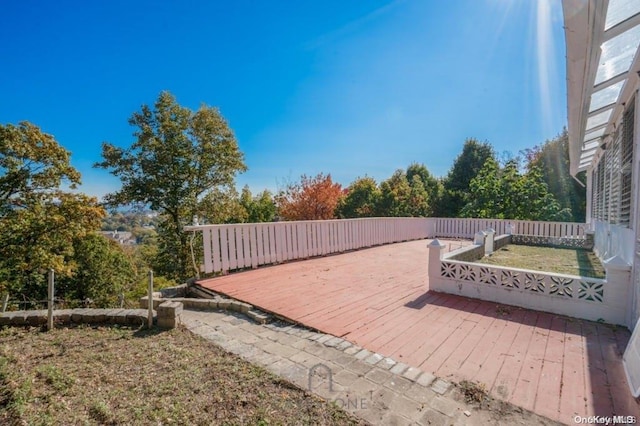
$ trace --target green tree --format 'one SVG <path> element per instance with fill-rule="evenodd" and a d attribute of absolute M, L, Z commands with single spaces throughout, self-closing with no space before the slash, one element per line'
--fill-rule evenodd
<path fill-rule="evenodd" d="M 374 178 L 366 176 L 365 177 L 356 179 L 346 190 L 346 195 L 341 198 L 337 208 L 337 216 L 342 218 L 374 217 L 378 211 L 378 205 L 380 201 L 381 193 Z"/>
<path fill-rule="evenodd" d="M 470 183 L 468 202 L 461 211 L 461 216 L 465 217 L 552 221 L 565 220 L 569 214 L 568 210 L 561 208 L 543 180 L 540 170 L 535 167 L 523 174 L 520 171 L 518 159 L 509 160 L 502 169 L 494 158 L 489 158 L 478 174 Z"/>
<path fill-rule="evenodd" d="M 276 215 L 276 206 L 272 192 L 265 190 L 253 198 L 250 211 L 249 212 L 249 222 L 255 223 L 264 222 L 270 222 L 274 220 Z"/>
<path fill-rule="evenodd" d="M 414 175 L 411 181 L 408 181 L 406 173 L 399 168 L 388 180 L 381 182 L 380 189 L 381 194 L 378 212 L 378 216 L 397 217 L 423 217 L 428 216 L 430 212 L 428 195 L 426 190 L 419 175 Z"/>
<path fill-rule="evenodd" d="M 251 222 L 250 218 L 251 216 L 251 212 L 253 209 L 253 198 L 252 194 L 248 185 L 245 185 L 242 189 L 240 196 L 239 203 L 243 207 L 247 214 L 245 219 L 247 222 Z"/>
<path fill-rule="evenodd" d="M 135 270 L 129 258 L 117 243 L 96 233 L 92 233 L 74 241 L 74 254 L 69 260 L 73 265 L 75 273 L 58 281 L 58 289 L 63 291 L 67 298 L 78 300 L 90 299 L 100 306 L 115 305 L 119 295 L 129 288 L 135 280 Z"/>
<path fill-rule="evenodd" d="M 73 275 L 73 267 L 65 260 L 74 255 L 74 242 L 99 228 L 105 213 L 103 208 L 99 206 L 96 199 L 85 195 L 62 190 L 61 186 L 66 185 L 73 189 L 80 181 L 80 174 L 71 166 L 69 153 L 57 143 L 54 137 L 43 132 L 35 125 L 25 122 L 15 125 L 0 126 L 0 292 L 22 293 L 25 297 L 42 298 L 46 293 L 44 271 L 52 267 L 61 276 Z"/>
<path fill-rule="evenodd" d="M 406 173 L 407 179 L 410 184 L 414 181 L 414 176 L 418 176 L 426 192 L 429 203 L 428 216 L 433 215 L 436 203 L 442 198 L 443 188 L 441 182 L 430 173 L 424 164 L 412 163 L 407 169 Z"/>
<path fill-rule="evenodd" d="M 527 168 L 530 169 L 535 167 L 539 168 L 543 180 L 547 185 L 562 209 L 568 209 L 571 213 L 571 220 L 584 223 L 586 215 L 586 189 L 570 176 L 568 132 L 565 128 L 561 133 L 553 139 L 531 149 L 525 150 L 525 154 L 528 161 Z M 583 173 L 577 175 L 583 183 L 586 180 Z"/>
<path fill-rule="evenodd" d="M 571 212 L 570 208 L 563 208 L 558 202 L 555 197 L 549 190 L 548 186 L 543 177 L 542 170 L 538 167 L 531 167 L 524 175 L 521 189 L 523 194 L 521 198 L 525 201 L 520 204 L 521 208 L 521 216 L 523 219 L 547 221 L 567 221 L 571 220 Z"/>
<path fill-rule="evenodd" d="M 524 213 L 531 208 L 530 200 L 527 200 L 527 194 L 524 193 L 524 186 L 528 176 L 522 176 L 520 172 L 520 166 L 518 158 L 517 159 L 507 160 L 500 173 L 501 196 L 499 208 L 500 208 L 500 217 L 514 219 L 530 219 L 530 214 Z"/>
<path fill-rule="evenodd" d="M 503 197 L 503 187 L 501 182 L 500 169 L 497 161 L 493 158 L 488 158 L 484 165 L 480 170 L 476 177 L 471 180 L 469 189 L 470 195 L 469 200 L 460 212 L 460 216 L 464 217 L 487 218 L 504 218 L 502 209 Z"/>
<path fill-rule="evenodd" d="M 129 123 L 136 128 L 134 135 L 136 139 L 129 148 L 122 148 L 103 142 L 102 153 L 104 161 L 97 163 L 96 167 L 107 169 L 122 181 L 122 188 L 118 191 L 107 195 L 106 200 L 112 205 L 139 203 L 150 206 L 152 210 L 162 213 L 159 234 L 160 245 L 157 266 L 162 274 L 174 279 L 184 279 L 194 274 L 189 254 L 189 236 L 184 231 L 184 226 L 191 223 L 193 217 L 203 215 L 201 200 L 217 188 L 233 185 L 235 174 L 247 170 L 235 136 L 225 120 L 217 109 L 203 105 L 195 112 L 179 105 L 169 92 L 161 92 L 153 108 L 145 105 L 131 116 Z"/>
<path fill-rule="evenodd" d="M 234 186 L 227 186 L 229 187 L 217 188 L 209 192 L 201 201 L 201 216 L 205 223 L 221 224 L 238 223 L 246 223 L 249 218 L 249 213 L 245 207 L 242 199 L 238 194 Z M 249 198 L 252 196 L 249 193 Z"/>
<path fill-rule="evenodd" d="M 441 198 L 437 204 L 434 214 L 441 217 L 457 217 L 468 200 L 467 197 L 471 181 L 479 172 L 489 158 L 495 159 L 495 154 L 491 145 L 487 142 L 482 143 L 474 139 L 467 139 L 464 144 L 462 152 L 456 159 L 452 167 L 443 182 L 444 191 Z"/>

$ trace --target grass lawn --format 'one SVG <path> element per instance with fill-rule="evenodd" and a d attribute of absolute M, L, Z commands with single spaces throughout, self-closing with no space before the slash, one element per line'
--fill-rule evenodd
<path fill-rule="evenodd" d="M 83 326 L 43 332 L 38 328 L 0 328 L 0 425 L 79 424 L 170 424 L 183 425 L 240 424 L 261 425 L 284 424 L 364 424 L 339 408 L 292 385 L 265 370 L 224 351 L 210 342 L 183 329 L 169 331 L 145 330 L 108 326 L 96 328 Z"/>
<path fill-rule="evenodd" d="M 592 251 L 580 249 L 539 247 L 509 244 L 477 262 L 488 264 L 534 270 L 584 276 L 596 278 L 605 278 L 605 271 L 600 261 Z"/>

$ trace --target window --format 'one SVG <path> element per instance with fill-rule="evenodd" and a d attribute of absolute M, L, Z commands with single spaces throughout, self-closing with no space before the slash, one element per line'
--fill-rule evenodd
<path fill-rule="evenodd" d="M 620 157 L 621 148 L 620 150 L 622 132 L 618 130 L 615 134 L 607 153 L 608 162 L 607 166 L 609 173 L 609 222 L 613 224 L 620 223 L 620 198 L 621 166 Z"/>
<path fill-rule="evenodd" d="M 629 102 L 629 106 L 623 115 L 621 137 L 621 168 L 620 172 L 621 178 L 620 211 L 619 223 L 628 227 L 630 224 L 632 200 L 632 175 L 634 136 L 635 114 L 635 97 Z"/>
<path fill-rule="evenodd" d="M 603 156 L 600 160 L 598 164 L 598 184 L 597 203 L 598 219 L 603 220 L 605 219 L 603 213 L 604 209 L 603 207 L 604 203 L 603 199 L 604 187 L 604 173 L 605 157 Z"/>
<path fill-rule="evenodd" d="M 598 206 L 598 172 L 597 174 L 598 168 L 594 168 L 591 172 L 592 173 L 591 190 L 591 216 L 595 219 L 600 219 L 599 215 Z"/>
<path fill-rule="evenodd" d="M 629 102 L 629 107 L 624 111 L 622 119 L 617 131 L 609 141 L 596 166 L 592 171 L 592 218 L 624 226 L 630 226 L 632 199 L 632 181 L 634 140 L 635 98 Z"/>

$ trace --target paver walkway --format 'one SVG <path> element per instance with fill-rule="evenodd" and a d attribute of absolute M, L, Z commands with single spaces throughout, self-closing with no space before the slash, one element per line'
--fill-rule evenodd
<path fill-rule="evenodd" d="M 353 343 L 451 381 L 471 380 L 483 383 L 494 396 L 552 419 L 571 424 L 575 416 L 611 415 L 640 416 L 640 406 L 630 393 L 620 359 L 631 333 L 627 329 L 540 312 L 429 291 L 427 240 L 383 246 L 344 254 L 282 264 L 200 281 L 200 285 L 329 334 L 342 337 Z M 458 247 L 462 242 L 447 242 Z"/>
<path fill-rule="evenodd" d="M 252 322 L 242 315 L 223 312 L 206 312 L 185 310 L 182 315 L 182 321 L 188 329 L 253 363 L 260 365 L 304 389 L 308 389 L 325 399 L 330 400 L 361 418 L 375 425 L 502 425 L 525 424 L 550 425 L 556 423 L 532 413 L 503 406 L 495 411 L 475 408 L 464 403 L 458 390 L 448 382 L 366 350 L 345 340 L 285 323 L 276 323 L 261 325 Z"/>

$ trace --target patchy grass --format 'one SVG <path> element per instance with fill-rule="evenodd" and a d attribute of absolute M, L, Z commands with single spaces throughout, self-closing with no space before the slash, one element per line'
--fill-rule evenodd
<path fill-rule="evenodd" d="M 478 261 L 480 263 L 526 269 L 597 278 L 605 278 L 605 272 L 601 263 L 593 252 L 582 249 L 556 248 L 517 245 L 511 244 L 502 248 Z"/>
<path fill-rule="evenodd" d="M 0 425 L 109 424 L 192 424 L 196 425 L 225 424 L 271 425 L 276 424 L 363 424 L 336 406 L 292 385 L 263 369 L 253 365 L 201 338 L 181 329 L 165 332 L 116 327 L 93 328 L 84 326 L 43 332 L 35 328 L 0 328 Z"/>
<path fill-rule="evenodd" d="M 463 396 L 466 403 L 475 404 L 480 404 L 487 398 L 488 394 L 485 385 L 480 383 L 463 380 L 458 385 L 461 391 Z"/>

